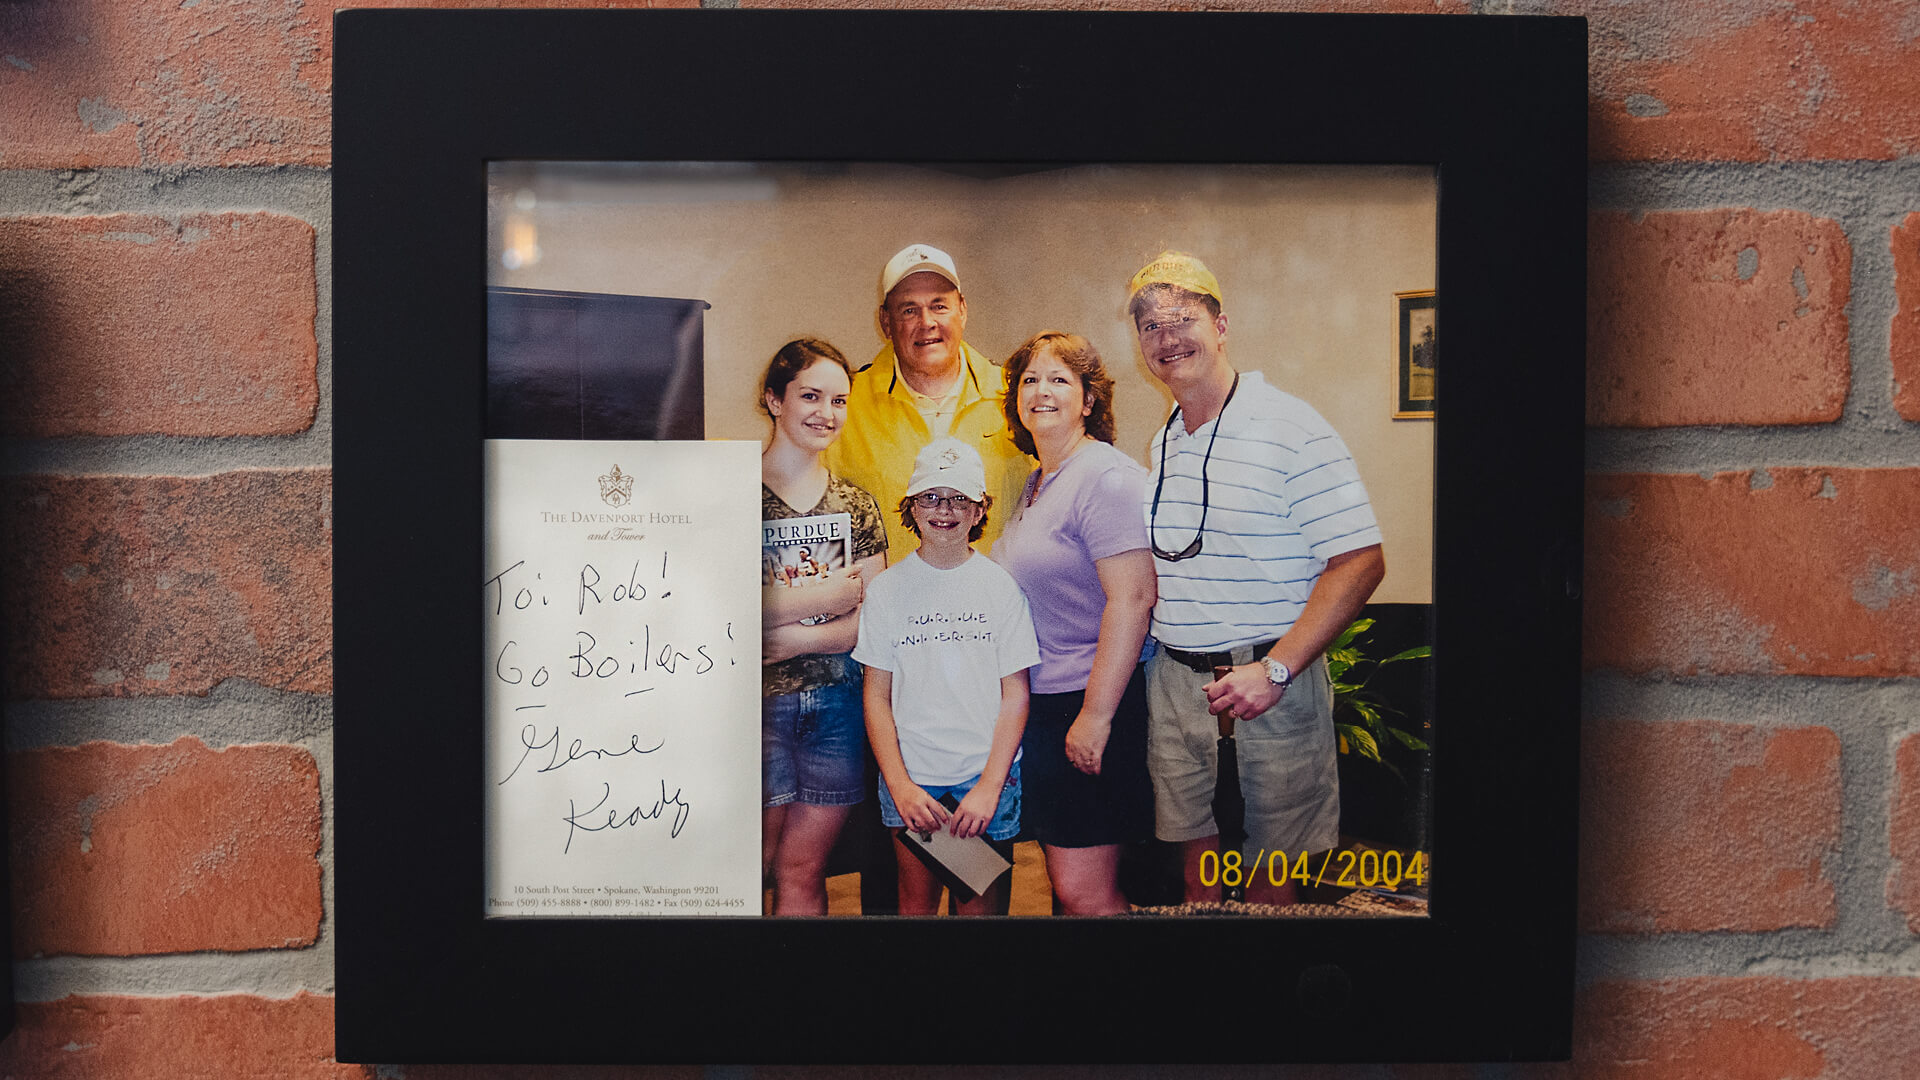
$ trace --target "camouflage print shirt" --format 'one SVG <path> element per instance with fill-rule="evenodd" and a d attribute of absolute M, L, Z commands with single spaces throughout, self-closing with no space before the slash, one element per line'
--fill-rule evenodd
<path fill-rule="evenodd" d="M 832 474 L 820 502 L 807 510 L 795 510 L 764 484 L 762 491 L 762 520 L 772 520 L 847 512 L 852 519 L 852 557 L 855 562 L 887 550 L 887 537 L 880 509 L 874 498 L 863 489 Z M 814 654 L 795 657 L 763 668 L 763 697 L 792 694 L 860 677 L 858 668 L 847 654 Z"/>

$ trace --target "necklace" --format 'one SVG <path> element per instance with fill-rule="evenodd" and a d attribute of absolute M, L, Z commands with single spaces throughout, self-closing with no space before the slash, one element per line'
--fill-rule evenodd
<path fill-rule="evenodd" d="M 1157 545 L 1157 513 L 1166 477 L 1166 450 L 1168 433 L 1176 419 L 1181 418 L 1182 410 L 1176 408 L 1163 430 L 1159 459 L 1159 476 L 1149 513 L 1150 550 L 1155 557 L 1170 562 L 1180 561 L 1200 555 L 1209 501 L 1208 467 L 1214 443 L 1223 420 L 1225 409 L 1237 390 L 1240 374 L 1236 372 L 1228 393 L 1213 421 L 1214 427 L 1209 438 L 1201 469 L 1201 506 L 1200 519 L 1194 539 L 1187 547 L 1174 553 Z"/>
<path fill-rule="evenodd" d="M 1029 507 L 1033 506 L 1041 491 L 1066 465 L 1071 458 L 1076 455 L 1089 438 L 1083 431 L 1074 446 L 1062 460 L 1060 466 L 1050 473 L 1040 472 L 1035 475 L 1025 497 L 1025 505 Z"/>

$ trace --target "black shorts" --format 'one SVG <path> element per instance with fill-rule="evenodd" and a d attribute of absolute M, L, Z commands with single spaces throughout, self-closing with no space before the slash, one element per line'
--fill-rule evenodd
<path fill-rule="evenodd" d="M 1022 768 L 1025 784 L 1024 807 L 1026 834 L 1046 845 L 1061 847 L 1087 847 L 1143 841 L 1153 836 L 1153 792 L 1146 764 L 1147 716 L 1144 669 L 1136 666 L 1114 716 L 1099 776 L 1090 776 L 1073 767 L 1065 753 L 1065 735 L 1081 708 L 1085 691 L 1031 695 L 1028 721 L 1022 741 Z"/>

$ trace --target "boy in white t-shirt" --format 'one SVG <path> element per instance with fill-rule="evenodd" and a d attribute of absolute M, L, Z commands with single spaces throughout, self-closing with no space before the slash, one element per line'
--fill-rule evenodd
<path fill-rule="evenodd" d="M 957 438 L 937 438 L 920 451 L 900 511 L 903 523 L 920 538 L 919 550 L 879 574 L 866 589 L 853 658 L 864 665 L 866 728 L 882 778 L 878 791 L 883 823 L 898 831 L 946 829 L 961 839 L 983 835 L 1006 853 L 1020 826 L 1019 747 L 1028 712 L 1028 668 L 1038 663 L 1038 648 L 1026 598 L 1005 570 L 970 548 L 982 533 L 989 506 L 982 460 L 977 450 Z M 914 855 L 897 851 L 900 915 L 936 914 L 941 883 Z M 1009 896 L 1008 874 L 983 894 L 957 906 L 958 915 L 1005 914 Z M 952 813 L 938 800 L 949 794 L 960 801 Z"/>

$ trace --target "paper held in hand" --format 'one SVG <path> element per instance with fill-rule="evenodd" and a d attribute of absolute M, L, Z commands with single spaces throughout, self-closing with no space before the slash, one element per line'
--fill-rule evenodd
<path fill-rule="evenodd" d="M 980 895 L 1011 867 L 1012 863 L 982 837 L 957 838 L 943 827 L 925 834 L 909 827 L 898 834 L 905 847 L 923 862 L 949 889 Z M 940 801 L 951 811 L 957 808 L 958 802 L 950 794 Z"/>

